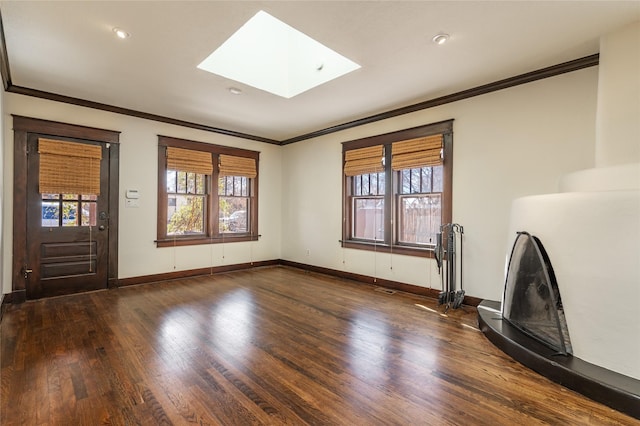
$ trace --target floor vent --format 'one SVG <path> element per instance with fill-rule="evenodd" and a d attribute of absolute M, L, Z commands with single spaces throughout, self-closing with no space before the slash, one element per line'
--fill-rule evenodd
<path fill-rule="evenodd" d="M 387 288 L 380 287 L 376 287 L 375 290 L 375 291 L 391 295 L 396 293 L 396 290 L 392 290 Z"/>

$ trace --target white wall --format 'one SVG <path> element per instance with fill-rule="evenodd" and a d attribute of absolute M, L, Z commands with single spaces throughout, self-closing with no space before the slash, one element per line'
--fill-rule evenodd
<path fill-rule="evenodd" d="M 597 66 L 555 77 L 281 147 L 8 93 L 5 97 L 4 124 L 4 161 L 5 196 L 4 200 L 3 293 L 11 291 L 12 208 L 13 144 L 11 113 L 121 131 L 119 279 L 180 270 L 279 258 L 439 289 L 440 283 L 432 261 L 412 257 L 342 249 L 338 241 L 341 237 L 341 142 L 454 118 L 454 178 L 453 220 L 465 226 L 465 289 L 470 296 L 499 300 L 503 285 L 505 256 L 508 250 L 507 227 L 511 200 L 525 195 L 555 192 L 559 176 L 578 170 L 593 167 L 597 78 Z M 155 245 L 157 133 L 165 135 L 261 151 L 260 168 L 260 242 L 227 244 L 221 245 L 157 249 Z M 140 209 L 124 208 L 125 189 L 138 189 L 142 195 Z"/>
<path fill-rule="evenodd" d="M 420 258 L 341 248 L 338 242 L 341 236 L 341 142 L 384 133 L 453 118 L 454 144 L 453 221 L 465 226 L 464 257 L 464 287 L 468 295 L 500 301 L 504 280 L 505 259 L 509 250 L 508 222 L 512 200 L 525 195 L 555 192 L 559 178 L 569 172 L 593 167 L 595 147 L 595 118 L 598 68 L 593 67 L 574 72 L 379 122 L 283 147 L 283 228 L 282 257 L 287 260 L 377 277 L 425 287 L 440 288 L 440 282 L 432 261 Z"/>
<path fill-rule="evenodd" d="M 12 114 L 120 131 L 120 156 L 119 279 L 167 272 L 280 258 L 281 232 L 281 147 L 162 123 L 14 94 L 6 92 L 3 118 L 4 158 L 4 176 L 5 188 L 3 210 L 4 215 L 3 226 L 4 239 L 2 260 L 3 266 L 3 293 L 11 292 L 13 145 Z M 172 248 L 156 248 L 157 186 L 157 134 L 216 144 L 260 151 L 259 190 L 259 232 L 262 236 L 259 241 L 228 244 L 206 245 Z M 127 189 L 138 189 L 141 195 L 139 208 L 125 208 L 124 194 Z"/>
<path fill-rule="evenodd" d="M 600 69 L 598 87 L 598 106 L 596 126 L 596 166 L 603 167 L 640 162 L 640 22 L 636 22 L 602 37 L 600 43 Z"/>

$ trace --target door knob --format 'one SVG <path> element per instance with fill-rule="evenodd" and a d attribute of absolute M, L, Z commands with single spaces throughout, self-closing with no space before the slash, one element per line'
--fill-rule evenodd
<path fill-rule="evenodd" d="M 21 272 L 23 275 L 25 279 L 27 279 L 29 274 L 33 272 L 33 270 L 28 268 L 26 266 L 22 268 Z"/>
<path fill-rule="evenodd" d="M 105 230 L 105 226 L 103 225 L 101 225 L 98 227 L 99 231 L 103 231 Z"/>

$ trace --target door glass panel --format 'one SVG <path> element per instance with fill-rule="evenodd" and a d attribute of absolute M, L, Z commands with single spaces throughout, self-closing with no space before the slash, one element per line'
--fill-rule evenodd
<path fill-rule="evenodd" d="M 66 201 L 62 203 L 62 226 L 78 226 L 78 202 L 72 201 L 74 202 L 68 202 Z"/>
<path fill-rule="evenodd" d="M 94 202 L 83 202 L 82 207 L 81 226 L 96 226 L 97 222 L 97 204 Z"/>
<path fill-rule="evenodd" d="M 59 224 L 59 219 L 60 213 L 59 204 L 57 201 L 53 202 L 43 201 L 42 204 L 42 219 L 41 226 L 46 227 L 57 227 Z"/>
<path fill-rule="evenodd" d="M 60 194 L 42 194 L 42 210 L 41 225 L 44 227 L 55 227 L 62 226 L 66 227 L 81 226 L 97 226 L 97 209 L 98 195 Z"/>

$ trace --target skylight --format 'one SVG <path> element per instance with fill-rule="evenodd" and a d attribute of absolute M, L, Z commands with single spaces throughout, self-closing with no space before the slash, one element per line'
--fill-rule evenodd
<path fill-rule="evenodd" d="M 285 98 L 291 98 L 310 89 L 360 68 L 357 64 L 265 12 L 259 11 L 226 41 L 197 66 L 198 68 L 245 84 Z"/>

